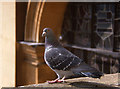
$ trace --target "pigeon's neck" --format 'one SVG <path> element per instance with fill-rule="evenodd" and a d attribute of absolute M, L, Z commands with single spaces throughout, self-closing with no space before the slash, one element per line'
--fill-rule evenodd
<path fill-rule="evenodd" d="M 45 48 L 50 47 L 59 47 L 57 46 L 61 47 L 61 45 L 57 39 L 55 38 L 57 37 L 51 36 L 49 37 L 45 37 Z"/>

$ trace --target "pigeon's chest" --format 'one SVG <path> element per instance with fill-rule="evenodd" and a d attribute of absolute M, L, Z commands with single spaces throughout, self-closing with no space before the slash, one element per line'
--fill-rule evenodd
<path fill-rule="evenodd" d="M 44 56 L 45 60 L 49 61 L 50 60 L 60 54 L 61 53 L 57 50 L 59 49 L 53 48 L 48 48 L 44 50 L 46 51 L 45 52 Z"/>
<path fill-rule="evenodd" d="M 57 56 L 61 53 L 59 52 L 58 51 L 56 48 L 47 48 L 46 50 L 45 48 L 44 59 L 45 61 L 48 66 L 52 67 L 52 66 L 56 65 L 55 62 L 57 59 L 56 60 Z"/>

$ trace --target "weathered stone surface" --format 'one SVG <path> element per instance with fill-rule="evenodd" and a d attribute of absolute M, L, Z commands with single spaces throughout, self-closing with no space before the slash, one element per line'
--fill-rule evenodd
<path fill-rule="evenodd" d="M 20 86 L 20 88 L 25 87 L 37 87 L 44 88 L 42 87 L 48 88 L 52 88 L 56 87 L 63 88 L 69 88 L 67 87 L 72 88 L 80 88 L 84 89 L 88 88 L 86 89 L 96 88 L 94 89 L 101 87 L 102 88 L 103 87 L 110 88 L 114 88 L 115 89 L 115 87 L 118 88 L 120 88 L 119 83 L 120 85 L 119 79 L 118 79 L 120 75 L 120 73 L 115 73 L 117 74 L 106 74 L 99 79 L 89 78 L 87 77 L 77 78 L 64 80 L 66 81 L 63 83 L 48 84 L 47 82 L 38 84 L 28 85 L 24 86 Z"/>

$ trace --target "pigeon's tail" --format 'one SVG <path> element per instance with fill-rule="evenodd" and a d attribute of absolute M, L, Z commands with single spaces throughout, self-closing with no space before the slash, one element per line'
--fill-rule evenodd
<path fill-rule="evenodd" d="M 100 71 L 96 71 L 94 72 L 81 72 L 82 74 L 88 77 L 96 78 L 100 78 L 102 75 L 103 77 L 103 73 L 99 72 Z"/>
<path fill-rule="evenodd" d="M 72 72 L 77 76 L 81 76 L 81 74 L 87 77 L 98 78 L 99 78 L 104 75 L 103 74 L 103 73 L 92 67 L 91 67 L 85 63 L 81 63 L 80 65 L 72 69 Z"/>

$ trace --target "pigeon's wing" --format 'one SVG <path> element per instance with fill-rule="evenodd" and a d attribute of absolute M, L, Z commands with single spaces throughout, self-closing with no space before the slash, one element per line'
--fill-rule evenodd
<path fill-rule="evenodd" d="M 70 70 L 77 76 L 78 76 L 82 74 L 88 77 L 99 78 L 104 74 L 102 73 L 93 67 L 90 66 L 84 62 L 83 61 L 80 65 L 73 68 Z"/>
<path fill-rule="evenodd" d="M 63 70 L 69 70 L 73 67 L 80 64 L 83 60 L 73 54 L 64 48 L 52 48 L 52 49 L 48 51 L 50 52 L 46 52 L 46 58 L 45 58 L 48 63 L 48 64 L 52 69 Z"/>
<path fill-rule="evenodd" d="M 79 76 L 83 75 L 88 77 L 99 78 L 104 74 L 100 72 L 96 69 L 92 67 L 87 64 L 81 59 L 73 54 L 67 50 L 63 48 L 59 49 L 61 48 L 57 49 L 59 48 L 55 48 L 51 49 L 51 53 L 50 50 L 47 54 L 47 62 L 48 62 L 50 67 L 55 70 L 60 70 L 67 71 L 65 70 L 72 71 L 74 75 L 71 76 Z"/>

